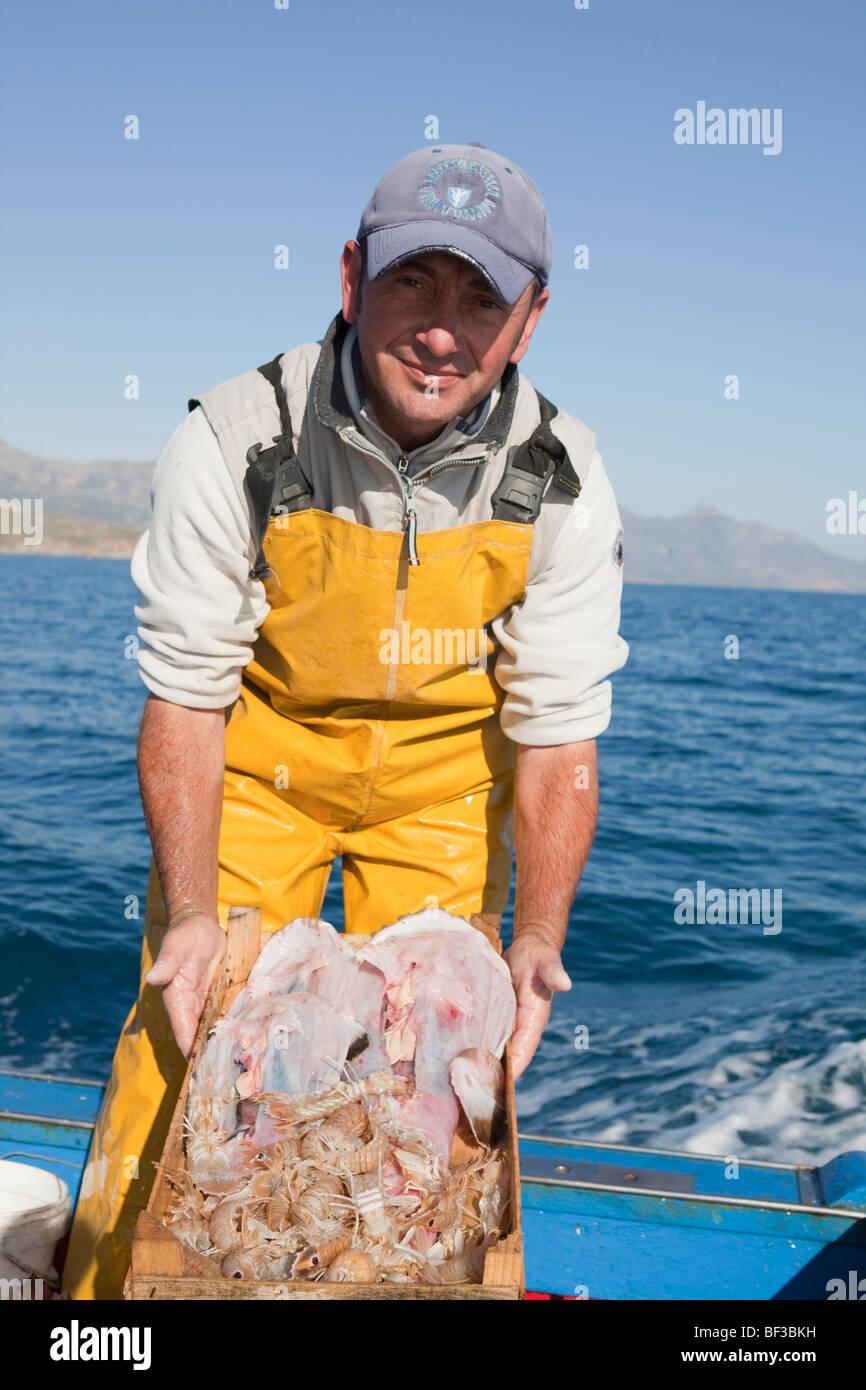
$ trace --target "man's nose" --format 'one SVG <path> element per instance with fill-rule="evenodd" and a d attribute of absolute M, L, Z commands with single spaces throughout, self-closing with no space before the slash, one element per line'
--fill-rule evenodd
<path fill-rule="evenodd" d="M 446 306 L 438 306 L 431 310 L 426 322 L 418 330 L 416 336 L 433 357 L 443 357 L 454 354 L 462 349 L 463 337 L 460 316 L 456 309 Z"/>

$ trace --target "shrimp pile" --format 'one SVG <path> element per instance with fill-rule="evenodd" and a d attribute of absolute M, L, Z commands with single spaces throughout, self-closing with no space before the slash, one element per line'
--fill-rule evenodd
<path fill-rule="evenodd" d="M 515 1002 L 508 968 L 482 935 L 464 920 L 438 911 L 407 917 L 375 934 L 357 954 L 327 923 L 300 918 L 270 937 L 240 994 L 214 1029 L 192 1074 L 185 1120 L 186 1168 L 165 1170 L 173 1191 L 166 1223 L 184 1245 L 187 1272 L 262 1280 L 310 1280 L 444 1284 L 481 1281 L 486 1250 L 500 1238 L 507 1212 L 509 1176 L 504 1147 L 504 1078 L 500 1058 L 514 1022 Z"/>

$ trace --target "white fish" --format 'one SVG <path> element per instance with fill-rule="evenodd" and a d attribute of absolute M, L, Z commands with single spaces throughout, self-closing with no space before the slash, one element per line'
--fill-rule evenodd
<path fill-rule="evenodd" d="M 499 1059 L 515 1023 L 516 1001 L 509 968 L 480 931 L 463 919 L 440 910 L 410 915 L 376 933 L 358 954 L 361 959 L 378 968 L 385 978 L 384 1036 L 400 1066 L 411 1056 L 412 1078 L 421 1098 L 389 1099 L 389 1109 L 398 1111 L 408 1125 L 426 1135 L 446 1166 L 459 1116 L 451 1066 L 461 1054 L 473 1053 L 471 1066 L 466 1059 L 456 1074 L 466 1093 L 467 1119 L 489 1127 L 495 1118 L 498 1076 L 486 1061 L 480 1067 L 475 1057 Z"/>
<path fill-rule="evenodd" d="M 192 1077 L 188 1118 L 192 1133 L 207 1128 L 207 1165 L 220 1167 L 214 1151 L 238 1130 L 240 1098 L 249 1102 L 262 1092 L 312 1096 L 337 1084 L 349 1059 L 350 1075 L 361 1080 L 383 1071 L 407 1078 L 415 1092 L 405 1097 L 389 1095 L 376 1102 L 383 1117 L 420 1135 L 447 1168 L 461 1103 L 477 1137 L 492 1134 L 501 1106 L 502 1073 L 498 1060 L 514 1025 L 516 1002 L 509 969 L 481 932 L 465 920 L 440 910 L 408 916 L 379 931 L 356 953 L 327 922 L 299 918 L 271 936 L 252 969 L 246 985 L 212 1033 Z M 265 1143 L 265 1128 L 256 1121 L 248 1136 L 251 1142 Z"/>
<path fill-rule="evenodd" d="M 501 1062 L 492 1052 L 483 1053 L 480 1049 L 468 1049 L 456 1057 L 449 1068 L 450 1081 L 468 1119 L 474 1135 L 479 1142 L 490 1148 L 500 1142 L 505 1117 L 504 1100 L 505 1075 Z"/>

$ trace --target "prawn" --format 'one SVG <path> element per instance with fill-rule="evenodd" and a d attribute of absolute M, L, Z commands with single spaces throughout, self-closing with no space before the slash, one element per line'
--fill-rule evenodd
<path fill-rule="evenodd" d="M 321 1277 L 338 1255 L 348 1250 L 351 1244 L 351 1237 L 346 1231 L 341 1234 L 309 1245 L 297 1254 L 291 1266 L 291 1278 L 296 1279 L 309 1279 Z"/>
<path fill-rule="evenodd" d="M 348 1282 L 365 1284 L 377 1282 L 378 1274 L 376 1264 L 371 1254 L 365 1251 L 356 1249 L 347 1249 L 339 1253 L 327 1269 L 327 1282 Z"/>
<path fill-rule="evenodd" d="M 326 1091 L 319 1094 L 303 1096 L 287 1096 L 278 1092 L 264 1092 L 259 1097 L 259 1101 L 278 1124 L 293 1126 L 300 1122 L 321 1119 L 351 1103 L 373 1095 L 388 1095 L 406 1094 L 409 1088 L 408 1079 L 390 1073 L 377 1072 L 364 1079 L 352 1082 L 342 1082 Z"/>

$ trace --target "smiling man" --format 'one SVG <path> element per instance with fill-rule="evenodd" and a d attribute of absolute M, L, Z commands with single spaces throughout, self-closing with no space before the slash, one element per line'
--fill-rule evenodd
<path fill-rule="evenodd" d="M 371 282 L 362 305 L 361 289 L 368 274 L 363 251 L 350 241 L 342 257 L 344 294 L 350 301 L 344 313 L 360 325 L 362 367 L 369 403 L 382 429 L 408 449 L 425 444 L 453 417 L 463 418 L 487 396 L 510 360 L 516 363 L 523 354 L 549 295 L 534 277 L 512 305 L 505 302 L 474 266 L 451 253 L 431 252 L 400 262 Z M 417 327 L 420 308 L 433 302 L 436 306 L 435 320 L 424 333 Z"/>
<path fill-rule="evenodd" d="M 560 958 L 569 912 L 594 833 L 598 794 L 595 741 L 610 719 L 610 675 L 627 657 L 618 633 L 622 550 L 618 510 L 590 429 L 540 396 L 517 370 L 548 301 L 552 246 L 544 203 L 533 181 L 512 161 L 474 144 L 428 148 L 406 156 L 382 178 L 341 258 L 342 306 L 321 342 L 304 344 L 195 398 L 156 466 L 153 524 L 135 551 L 141 674 L 149 691 L 139 740 L 139 781 L 155 862 L 148 897 L 140 996 L 124 1028 L 82 1187 L 64 1276 L 75 1297 L 119 1297 L 135 1216 L 145 1203 L 207 990 L 223 950 L 229 906 L 258 906 L 266 931 L 321 911 L 332 863 L 340 857 L 347 932 L 373 933 L 402 915 L 435 906 L 463 916 L 496 941 L 517 852 L 514 940 L 506 953 L 519 1003 L 511 1056 L 518 1076 L 536 1051 L 555 992 L 571 988 Z"/>

